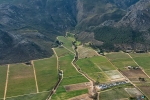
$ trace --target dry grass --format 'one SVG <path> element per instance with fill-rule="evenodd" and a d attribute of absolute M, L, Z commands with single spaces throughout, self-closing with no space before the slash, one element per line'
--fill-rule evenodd
<path fill-rule="evenodd" d="M 77 48 L 79 58 L 86 58 L 95 56 L 99 56 L 98 55 L 93 49 L 81 46 L 78 46 L 78 50 Z"/>

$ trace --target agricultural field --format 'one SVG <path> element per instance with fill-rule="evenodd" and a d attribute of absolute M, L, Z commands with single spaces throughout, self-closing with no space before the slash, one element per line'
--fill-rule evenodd
<path fill-rule="evenodd" d="M 66 85 L 64 86 L 66 91 L 69 92 L 70 91 L 81 90 L 86 89 L 91 87 L 89 86 L 93 85 L 89 82 L 84 82 L 86 83 L 80 83 L 76 84 Z"/>
<path fill-rule="evenodd" d="M 32 66 L 28 66 L 24 64 L 13 64 L 11 65 L 10 66 L 9 74 L 8 83 L 7 93 L 6 96 L 9 97 L 14 96 L 27 94 L 32 93 L 36 93 L 36 89 L 35 80 L 33 68 Z"/>
<path fill-rule="evenodd" d="M 121 74 L 116 70 L 109 70 L 111 71 L 106 71 L 104 72 L 108 75 L 106 76 L 110 76 L 108 77 L 112 80 L 122 80 L 120 79 L 124 80 L 125 79 L 123 75 Z"/>
<path fill-rule="evenodd" d="M 59 47 L 54 49 L 56 52 L 58 57 L 60 57 L 64 56 L 68 54 L 73 54 L 71 52 L 62 47 Z"/>
<path fill-rule="evenodd" d="M 108 75 L 106 75 L 105 71 L 114 70 L 115 70 L 115 68 L 105 57 L 101 56 L 93 56 L 95 57 L 88 58 L 80 59 L 77 61 L 77 65 L 81 68 L 81 70 L 88 74 L 88 76 L 89 76 L 96 81 L 98 81 L 102 83 L 105 82 L 110 81 L 110 77 L 109 79 Z"/>
<path fill-rule="evenodd" d="M 122 70 L 126 70 L 127 68 L 127 66 L 136 66 L 134 67 L 138 66 L 127 54 L 120 52 L 116 52 L 118 53 L 109 53 L 105 56 L 119 69 Z"/>
<path fill-rule="evenodd" d="M 73 52 L 75 52 L 72 47 L 72 41 L 75 41 L 74 38 L 70 37 L 59 36 L 57 37 L 59 41 L 63 42 L 63 44 L 65 47 Z"/>
<path fill-rule="evenodd" d="M 64 97 L 64 100 L 72 97 L 77 96 L 80 94 L 76 92 L 80 92 L 81 91 L 82 94 L 82 92 L 84 93 L 88 93 L 87 89 L 83 91 L 83 90 L 73 91 L 69 92 L 66 92 L 65 87 L 67 85 L 76 84 L 81 83 L 88 82 L 88 81 L 85 77 L 78 73 L 74 67 L 71 63 L 74 57 L 74 55 L 72 54 L 68 54 L 64 56 L 59 58 L 59 66 L 62 71 L 63 69 L 63 79 L 60 84 L 56 92 L 57 93 L 52 96 L 52 100 L 63 100 Z M 70 94 L 73 93 L 75 94 Z"/>
<path fill-rule="evenodd" d="M 88 80 L 83 76 L 74 76 L 76 77 L 71 76 L 69 77 L 64 77 L 60 85 L 61 86 L 72 84 L 83 83 L 84 82 L 88 82 Z"/>
<path fill-rule="evenodd" d="M 132 57 L 138 64 L 140 66 L 145 70 L 146 70 L 150 69 L 150 54 L 148 53 L 139 53 L 141 54 L 135 53 L 130 53 L 130 54 Z"/>
<path fill-rule="evenodd" d="M 55 56 L 50 57 L 52 58 L 48 58 L 34 61 L 34 65 L 36 73 L 38 88 L 39 86 L 39 92 L 46 91 L 48 91 L 52 89 L 58 80 L 57 64 L 57 61 Z"/>
<path fill-rule="evenodd" d="M 8 66 L 0 66 L 0 98 L 3 98 L 4 96 L 5 85 L 6 81 L 7 67 Z"/>
<path fill-rule="evenodd" d="M 60 47 L 53 49 L 55 50 L 58 57 L 58 59 L 59 69 L 63 71 L 63 78 L 56 92 L 52 97 L 52 100 L 65 100 L 73 97 L 76 96 L 83 94 L 88 93 L 88 89 L 83 89 L 83 86 L 81 89 L 77 90 L 76 91 L 77 87 L 76 89 L 72 91 L 68 91 L 68 92 L 66 91 L 65 86 L 69 86 L 73 85 L 82 84 L 86 82 L 89 82 L 89 80 L 88 80 L 78 72 L 76 70 L 72 63 L 73 60 L 75 55 L 74 52 L 74 50 L 72 48 L 72 41 L 75 41 L 74 38 L 70 37 L 58 37 L 59 40 L 64 43 L 64 47 Z M 65 47 L 67 48 L 64 48 Z"/>
<path fill-rule="evenodd" d="M 88 94 L 81 94 L 83 95 L 76 96 L 72 98 L 68 99 L 69 100 L 94 100 L 91 98 L 90 97 Z"/>
<path fill-rule="evenodd" d="M 91 48 L 87 47 L 85 47 L 81 45 L 82 46 L 78 46 L 77 49 L 79 59 L 83 58 L 94 57 L 92 56 L 97 56 L 99 55 L 95 52 L 97 51 L 95 51 Z"/>
<path fill-rule="evenodd" d="M 8 100 L 46 100 L 49 94 L 49 92 L 42 92 L 44 93 L 31 94 L 26 95 L 22 96 L 15 97 L 7 98 L 5 99 Z"/>
<path fill-rule="evenodd" d="M 90 73 L 87 75 L 97 82 L 101 83 L 105 83 L 106 82 L 111 81 L 109 77 L 103 72 L 98 72 L 94 73 Z"/>
<path fill-rule="evenodd" d="M 61 92 L 63 91 L 59 92 L 55 92 L 57 93 L 53 95 L 51 99 L 52 100 L 66 100 L 73 97 L 84 94 L 88 93 L 88 89 L 82 89 L 84 90 L 79 90 L 67 92 Z M 58 91 L 61 91 L 59 89 L 58 87 Z"/>
<path fill-rule="evenodd" d="M 75 76 L 80 75 L 76 70 L 72 64 L 71 63 L 74 58 L 74 55 L 72 54 L 68 54 L 63 57 L 60 57 L 59 60 L 59 66 L 62 71 L 63 69 L 63 76 L 66 77 Z"/>
<path fill-rule="evenodd" d="M 138 79 L 140 78 L 144 78 L 145 80 L 145 82 L 150 82 L 150 80 L 146 75 L 141 69 L 136 69 L 138 70 L 131 70 L 121 71 L 127 78 L 128 76 L 128 80 L 129 79 L 134 83 L 139 83 L 142 82 Z"/>
<path fill-rule="evenodd" d="M 144 71 L 146 72 L 149 77 L 150 75 L 150 69 Z"/>
<path fill-rule="evenodd" d="M 130 97 L 128 94 L 124 89 L 123 87 L 120 87 L 120 88 L 114 88 L 107 91 L 104 91 L 100 93 L 100 97 L 99 98 L 100 100 L 123 100 L 124 99 L 124 100 L 128 100 L 129 97 Z M 126 98 L 126 99 L 125 98 Z"/>
<path fill-rule="evenodd" d="M 100 72 L 102 71 L 96 66 L 97 65 L 93 63 L 96 63 L 91 60 L 95 57 L 93 57 L 91 58 L 80 59 L 77 61 L 77 65 L 81 68 L 81 70 L 87 73 L 91 73 Z"/>
<path fill-rule="evenodd" d="M 139 84 L 137 85 L 142 92 L 149 98 L 150 98 L 150 91 L 149 93 L 150 89 L 150 83 L 146 83 L 142 84 Z"/>
<path fill-rule="evenodd" d="M 134 88 L 125 88 L 125 90 L 131 97 L 135 97 L 139 95 L 143 95 L 138 89 Z"/>

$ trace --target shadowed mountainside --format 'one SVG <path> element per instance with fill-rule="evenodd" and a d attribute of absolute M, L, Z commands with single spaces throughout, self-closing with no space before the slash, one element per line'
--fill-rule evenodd
<path fill-rule="evenodd" d="M 149 10 L 150 4 L 149 0 L 0 0 L 0 53 L 1 51 L 0 58 L 0 64 L 5 63 L 20 62 L 27 61 L 31 59 L 36 59 L 50 56 L 53 54 L 51 49 L 53 46 L 56 36 L 60 35 L 64 35 L 66 31 L 73 31 L 78 33 L 77 38 L 83 42 L 87 42 L 89 41 L 98 46 L 100 46 L 104 43 L 109 44 L 112 46 L 118 47 L 121 49 L 131 48 L 135 49 L 140 48 L 144 48 L 148 49 L 150 40 L 149 36 L 150 30 L 149 32 L 150 27 L 149 25 L 150 21 Z M 123 37 L 125 37 L 125 41 L 121 41 Z M 103 33 L 105 33 L 108 35 L 103 36 Z M 116 41 L 113 40 L 116 39 Z"/>

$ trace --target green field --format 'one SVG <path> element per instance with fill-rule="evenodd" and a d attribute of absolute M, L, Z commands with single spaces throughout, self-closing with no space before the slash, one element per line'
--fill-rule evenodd
<path fill-rule="evenodd" d="M 122 87 L 118 88 L 111 89 L 107 91 L 101 92 L 100 95 L 99 99 L 102 100 L 121 100 L 123 98 L 129 98 L 130 97 L 124 89 L 125 88 L 120 88 Z"/>
<path fill-rule="evenodd" d="M 109 80 L 105 73 L 103 71 L 115 70 L 115 68 L 105 57 L 101 56 L 93 56 L 95 57 L 88 58 L 80 59 L 77 61 L 77 65 L 81 68 L 81 70 L 88 74 L 90 77 L 96 81 L 98 81 L 104 83 L 102 82 L 107 82 Z"/>
<path fill-rule="evenodd" d="M 109 53 L 106 55 L 109 59 L 110 60 L 122 59 L 126 59 L 130 58 L 127 54 L 120 52 L 112 52 L 114 53 Z"/>
<path fill-rule="evenodd" d="M 77 61 L 77 65 L 81 68 L 81 70 L 87 73 L 90 73 L 101 72 L 101 71 L 96 65 L 95 63 L 94 65 L 95 61 L 94 63 L 92 59 L 95 59 L 95 57 L 91 57 L 93 58 L 88 58 L 80 59 Z M 96 58 L 97 58 L 97 57 L 96 56 Z"/>
<path fill-rule="evenodd" d="M 114 70 L 115 70 L 115 68 L 105 57 L 101 56 L 93 56 L 95 57 L 80 59 L 78 60 L 77 63 L 80 68 L 87 73 L 100 72 L 101 70 L 97 67 L 100 67 L 103 71 Z"/>
<path fill-rule="evenodd" d="M 97 63 L 98 66 L 104 71 L 115 70 L 115 68 L 111 63 L 107 61 L 108 62 Z"/>
<path fill-rule="evenodd" d="M 66 56 L 62 57 L 59 58 L 59 65 L 61 70 L 63 70 L 63 75 L 64 77 L 68 77 L 73 76 L 80 75 L 75 69 L 71 63 L 74 58 L 74 55 L 72 54 L 67 54 Z"/>
<path fill-rule="evenodd" d="M 63 79 L 60 85 L 61 86 L 72 84 L 83 83 L 84 82 L 88 82 L 88 80 L 83 76 L 77 76 L 73 77 L 63 78 Z"/>
<path fill-rule="evenodd" d="M 150 69 L 150 54 L 146 53 L 140 53 L 142 54 L 135 53 L 134 54 L 130 54 L 133 58 L 139 65 L 140 66 L 144 68 L 145 70 Z"/>
<path fill-rule="evenodd" d="M 92 57 L 91 60 L 93 62 L 104 71 L 115 70 L 115 68 L 105 57 L 101 56 L 96 56 L 98 57 Z"/>
<path fill-rule="evenodd" d="M 106 55 L 106 56 L 118 69 L 125 70 L 125 67 L 130 66 L 138 66 L 127 54 L 119 52 L 120 53 L 111 53 Z"/>
<path fill-rule="evenodd" d="M 11 65 L 10 66 L 9 75 L 8 84 L 7 93 L 7 97 L 15 96 L 20 95 L 32 93 L 35 93 L 36 92 L 36 88 L 34 74 L 33 67 L 31 66 L 27 66 L 24 64 L 13 64 Z"/>
<path fill-rule="evenodd" d="M 150 68 L 149 70 L 145 70 L 145 71 L 150 77 Z"/>
<path fill-rule="evenodd" d="M 59 47 L 54 49 L 56 52 L 58 57 L 60 57 L 64 56 L 68 54 L 71 54 L 71 52 L 62 47 Z"/>
<path fill-rule="evenodd" d="M 111 80 L 109 80 L 109 79 L 104 72 L 99 72 L 97 73 L 90 73 L 88 74 L 89 76 L 90 77 L 95 80 L 95 81 L 100 83 L 104 83 Z"/>
<path fill-rule="evenodd" d="M 74 55 L 70 54 L 67 55 L 63 57 L 59 58 L 59 65 L 61 70 L 63 70 L 63 76 L 64 78 L 61 84 L 65 85 L 68 84 L 66 85 L 70 84 L 81 83 L 86 81 L 87 82 L 88 81 L 85 77 L 81 76 L 81 74 L 77 72 L 73 65 L 71 63 L 74 57 Z"/>
<path fill-rule="evenodd" d="M 53 57 L 41 60 L 34 61 L 35 70 L 36 70 L 37 81 L 39 89 L 39 92 L 50 90 L 53 88 L 58 80 L 57 65 L 57 61 L 55 56 L 51 56 Z"/>
<path fill-rule="evenodd" d="M 65 85 L 74 84 L 86 82 L 88 82 L 88 80 L 83 76 L 79 73 L 78 73 L 72 64 L 71 64 L 74 58 L 74 54 L 73 54 L 68 51 L 61 48 L 56 48 L 58 49 L 55 49 L 57 54 L 59 57 L 59 66 L 60 70 L 63 70 L 63 79 L 60 84 L 56 92 L 52 97 L 52 100 L 65 100 L 75 96 L 80 95 L 85 93 L 89 93 L 88 92 L 87 88 L 86 90 L 80 90 L 76 91 L 66 92 L 64 87 Z M 68 48 L 70 47 L 65 46 Z M 69 45 L 72 46 L 72 45 L 73 44 Z M 60 51 L 63 50 L 62 52 Z"/>
<path fill-rule="evenodd" d="M 7 68 L 7 66 L 0 66 L 0 98 L 3 98 L 4 96 L 4 92 L 6 80 Z"/>
<path fill-rule="evenodd" d="M 47 96 L 48 98 L 49 92 L 43 92 L 45 93 L 40 93 L 27 95 L 16 97 L 10 98 L 5 99 L 7 100 L 46 100 Z"/>
<path fill-rule="evenodd" d="M 59 87 L 57 91 L 59 91 L 57 93 L 52 96 L 51 100 L 66 100 L 73 97 L 84 94 L 88 93 L 88 89 L 80 90 L 73 91 L 69 92 L 63 92 L 65 91 L 61 88 L 63 87 Z"/>
<path fill-rule="evenodd" d="M 74 52 L 73 48 L 72 47 L 72 41 L 74 41 L 74 38 L 70 37 L 58 36 L 58 40 L 64 43 L 62 44 L 67 48 L 73 52 Z"/>
<path fill-rule="evenodd" d="M 130 54 L 133 58 L 138 57 L 150 57 L 150 54 L 148 53 L 130 53 Z"/>

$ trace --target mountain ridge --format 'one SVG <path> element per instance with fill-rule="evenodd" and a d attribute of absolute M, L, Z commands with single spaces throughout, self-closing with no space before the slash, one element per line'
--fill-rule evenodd
<path fill-rule="evenodd" d="M 85 41 L 83 36 L 88 37 L 86 41 L 92 42 L 96 45 L 101 48 L 104 42 L 99 37 L 95 38 L 96 34 L 103 34 L 98 32 L 94 33 L 97 29 L 107 26 L 108 27 L 112 27 L 116 28 L 123 27 L 125 28 L 129 26 L 133 29 L 129 29 L 134 36 L 137 36 L 136 39 L 143 37 L 145 41 L 142 43 L 138 41 L 134 42 L 120 44 L 111 44 L 118 48 L 122 49 L 126 49 L 130 47 L 132 49 L 138 49 L 145 48 L 145 42 L 146 44 L 146 49 L 149 49 L 149 31 L 147 31 L 150 27 L 147 25 L 150 23 L 149 16 L 149 6 L 145 6 L 139 13 L 138 9 L 134 10 L 137 6 L 139 9 L 145 4 L 149 5 L 150 3 L 148 0 L 101 0 L 102 1 L 96 0 L 93 1 L 89 0 L 72 0 L 74 1 L 68 0 L 36 0 L 32 1 L 28 0 L 0 0 L 0 35 L 1 33 L 0 39 L 0 43 L 3 46 L 0 46 L 0 50 L 2 54 L 0 55 L 1 61 L 0 63 L 23 62 L 28 60 L 41 58 L 51 56 L 53 53 L 51 49 L 54 45 L 54 41 L 58 35 L 65 35 L 66 31 L 77 33 L 77 38 L 83 42 Z M 139 34 L 134 32 L 134 30 L 142 31 L 140 36 L 134 34 Z M 127 21 L 128 19 L 132 19 L 134 18 L 138 18 L 133 25 L 132 20 Z M 143 24 L 141 20 L 146 17 L 145 22 L 148 24 Z M 142 45 L 141 48 L 138 44 L 136 47 L 136 43 Z M 143 13 L 145 17 L 141 17 Z M 12 42 L 6 42 L 10 40 Z M 17 52 L 21 52 L 18 55 Z M 139 15 L 140 17 L 135 17 Z M 131 45 L 135 44 L 135 46 Z M 126 19 L 124 18 L 129 17 Z M 142 24 L 135 24 L 140 23 Z M 88 34 L 93 33 L 90 35 Z M 125 46 L 122 45 L 129 45 Z"/>

